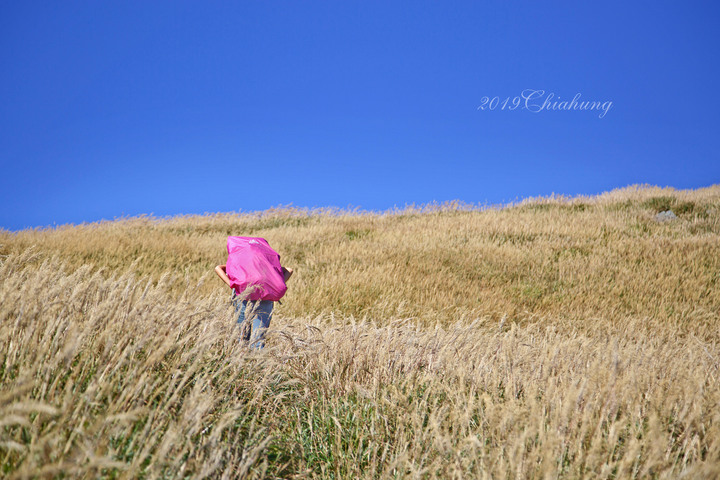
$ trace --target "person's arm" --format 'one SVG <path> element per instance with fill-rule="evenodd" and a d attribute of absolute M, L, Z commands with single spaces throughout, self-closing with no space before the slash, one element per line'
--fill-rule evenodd
<path fill-rule="evenodd" d="M 293 273 L 293 269 L 291 268 L 282 267 L 282 269 L 284 280 L 287 284 L 287 282 Z"/>
<path fill-rule="evenodd" d="M 220 278 L 230 287 L 232 288 L 232 283 L 226 273 L 226 265 L 219 265 L 215 267 L 215 271 Z"/>

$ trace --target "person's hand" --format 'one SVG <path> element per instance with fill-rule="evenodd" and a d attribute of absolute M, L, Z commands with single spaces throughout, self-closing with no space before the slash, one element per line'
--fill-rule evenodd
<path fill-rule="evenodd" d="M 287 282 L 293 273 L 293 269 L 291 268 L 282 267 L 283 273 L 284 281 Z"/>
<path fill-rule="evenodd" d="M 215 271 L 220 278 L 226 283 L 228 287 L 232 288 L 232 283 L 226 273 L 226 265 L 219 265 L 215 267 Z"/>

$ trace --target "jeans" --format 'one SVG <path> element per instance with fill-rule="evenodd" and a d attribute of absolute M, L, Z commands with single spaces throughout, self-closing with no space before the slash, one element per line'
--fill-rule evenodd
<path fill-rule="evenodd" d="M 262 349 L 265 344 L 264 340 L 266 331 L 269 327 L 272 316 L 274 302 L 269 300 L 253 301 L 244 300 L 241 302 L 234 297 L 235 311 L 239 313 L 237 321 L 240 326 L 242 331 L 243 324 L 246 319 L 246 312 L 248 320 L 252 320 L 252 328 L 247 330 L 247 333 L 239 340 L 249 342 L 250 349 Z"/>

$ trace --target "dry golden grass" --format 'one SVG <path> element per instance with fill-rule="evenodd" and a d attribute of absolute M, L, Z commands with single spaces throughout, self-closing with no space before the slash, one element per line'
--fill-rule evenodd
<path fill-rule="evenodd" d="M 656 478 L 720 478 L 720 336 L 720 185 L 692 191 L 633 186 L 594 197 L 530 199 L 507 209 L 479 209 L 457 203 L 413 208 L 383 214 L 285 208 L 253 214 L 225 214 L 159 219 L 148 217 L 14 233 L 0 232 L 0 469 L 9 478 Z M 251 353 L 237 343 L 238 333 L 227 291 L 211 269 L 223 260 L 226 235 L 264 236 L 282 255 L 283 263 L 296 268 L 286 299 L 276 308 L 265 352 Z M 656 223 L 655 213 L 671 206 L 680 220 Z"/>

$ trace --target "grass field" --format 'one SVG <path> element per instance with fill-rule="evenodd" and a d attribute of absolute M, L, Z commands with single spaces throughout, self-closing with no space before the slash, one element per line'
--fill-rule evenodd
<path fill-rule="evenodd" d="M 411 207 L 381 213 L 284 207 L 262 212 L 161 218 L 143 217 L 0 234 L 0 477 L 24 478 L 720 478 L 720 185 L 689 191 L 635 185 L 593 197 L 528 199 L 510 206 L 485 208 L 457 203 Z M 255 354 L 240 345 L 228 289 L 211 270 L 226 259 L 225 241 L 228 235 L 264 236 L 294 271 L 284 302 L 276 307 L 265 351 Z M 654 214 L 671 208 L 679 219 L 658 223 Z"/>

